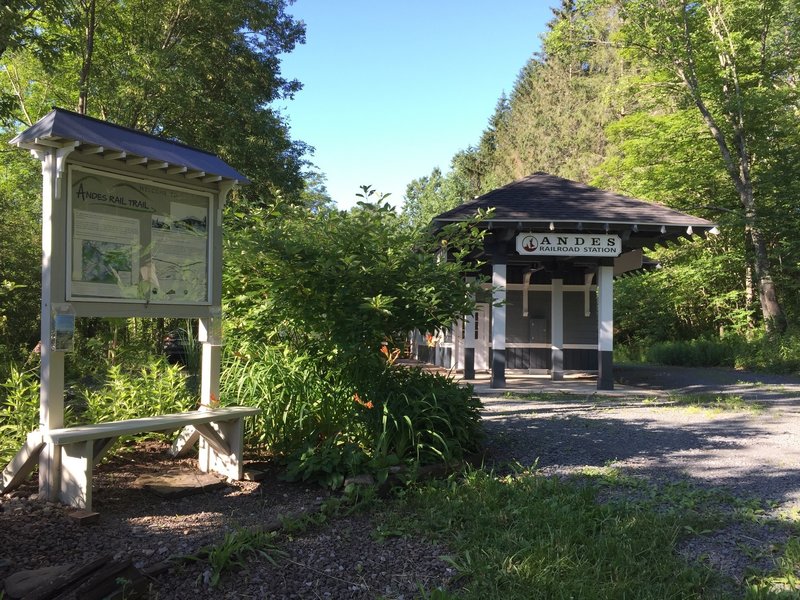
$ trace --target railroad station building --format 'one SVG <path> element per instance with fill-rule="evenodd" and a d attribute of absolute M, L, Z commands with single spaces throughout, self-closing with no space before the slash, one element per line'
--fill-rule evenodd
<path fill-rule="evenodd" d="M 465 379 L 474 379 L 476 371 L 490 371 L 492 388 L 506 388 L 506 372 L 548 373 L 553 380 L 563 379 L 565 372 L 597 372 L 597 389 L 613 389 L 614 280 L 658 266 L 646 258 L 645 251 L 683 239 L 717 233 L 715 223 L 657 204 L 631 198 L 551 175 L 538 172 L 474 199 L 433 218 L 434 228 L 475 217 L 479 210 L 493 209 L 492 214 L 478 225 L 488 230 L 482 250 L 473 257 L 484 265 L 465 276 L 485 278 L 485 297 L 478 299 L 475 314 L 456 324 L 451 330 L 427 336 L 415 332 L 412 347 L 416 357 L 426 362 L 463 371 Z"/>

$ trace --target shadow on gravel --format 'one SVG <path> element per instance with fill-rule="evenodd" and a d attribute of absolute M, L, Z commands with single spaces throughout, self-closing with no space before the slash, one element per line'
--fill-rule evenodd
<path fill-rule="evenodd" d="M 614 365 L 614 378 L 616 383 L 646 390 L 663 391 L 672 391 L 682 393 L 713 393 L 730 394 L 735 393 L 747 396 L 754 396 L 765 401 L 796 400 L 800 403 L 800 377 L 792 375 L 785 375 L 749 372 L 726 368 L 703 368 L 649 365 Z"/>
<path fill-rule="evenodd" d="M 723 487 L 739 496 L 754 496 L 782 502 L 800 501 L 800 473 L 796 468 L 796 450 L 791 447 L 794 433 L 765 429 L 760 418 L 748 413 L 727 414 L 713 418 L 697 416 L 677 420 L 669 408 L 660 415 L 648 407 L 581 403 L 537 405 L 531 401 L 520 408 L 520 400 L 485 399 L 486 410 L 484 424 L 487 435 L 487 466 L 502 469 L 507 463 L 518 462 L 526 467 L 535 464 L 549 472 L 569 472 L 585 467 L 617 466 L 632 473 L 663 480 L 689 480 L 706 487 Z M 616 416 L 602 416 L 605 410 L 614 410 Z M 786 447 L 775 441 L 782 436 Z M 626 410 L 630 417 L 617 417 Z"/>

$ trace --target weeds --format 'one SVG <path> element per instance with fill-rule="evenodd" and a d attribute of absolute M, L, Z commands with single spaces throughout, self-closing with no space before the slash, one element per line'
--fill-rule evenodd
<path fill-rule="evenodd" d="M 96 423 L 183 412 L 190 410 L 196 406 L 197 398 L 188 391 L 185 380 L 185 375 L 180 365 L 168 365 L 163 356 L 153 356 L 141 366 L 129 368 L 119 364 L 111 365 L 108 369 L 105 383 L 99 388 L 82 387 L 78 392 L 81 410 L 76 412 L 76 420 L 80 423 Z"/>
<path fill-rule="evenodd" d="M 641 342 L 637 345 L 619 346 L 615 349 L 615 361 L 620 362 L 645 362 L 659 364 L 698 367 L 713 367 L 718 366 L 779 373 L 797 373 L 800 368 L 800 336 L 792 332 L 776 338 L 763 333 L 752 337 L 729 335 L 722 338 L 700 338 L 692 340 Z"/>
<path fill-rule="evenodd" d="M 5 465 L 14 455 L 25 441 L 27 434 L 39 428 L 39 379 L 33 370 L 19 370 L 12 365 L 7 379 L 0 386 L 1 395 L 0 400 L 0 465 Z"/>
<path fill-rule="evenodd" d="M 218 585 L 223 574 L 235 568 L 245 569 L 247 559 L 254 556 L 262 557 L 274 566 L 278 565 L 276 559 L 288 555 L 274 544 L 275 534 L 256 530 L 241 528 L 225 534 L 223 539 L 220 543 L 203 547 L 197 554 L 186 558 L 194 560 L 207 562 L 209 566 L 205 582 L 209 587 L 214 588 Z"/>
<path fill-rule="evenodd" d="M 544 477 L 526 470 L 504 478 L 482 471 L 468 471 L 462 479 L 453 478 L 421 487 L 407 493 L 392 519 L 384 524 L 387 531 L 431 535 L 449 546 L 454 552 L 447 560 L 458 572 L 464 587 L 459 593 L 460 598 L 530 598 L 533 589 L 537 598 L 701 598 L 714 578 L 712 572 L 705 567 L 685 565 L 674 553 L 676 542 L 687 533 L 685 526 L 696 524 L 696 519 L 677 510 L 659 513 L 628 502 L 598 503 L 598 493 L 605 481 L 602 475 L 569 481 Z"/>

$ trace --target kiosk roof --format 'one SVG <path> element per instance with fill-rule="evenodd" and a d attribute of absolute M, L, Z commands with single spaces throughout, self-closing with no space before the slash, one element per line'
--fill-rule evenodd
<path fill-rule="evenodd" d="M 196 177 L 208 181 L 226 179 L 241 184 L 250 183 L 246 177 L 215 155 L 177 142 L 59 108 L 55 108 L 29 128 L 12 139 L 10 143 L 24 148 L 35 149 L 66 146 L 77 141 L 79 151 L 102 154 L 107 157 L 129 161 L 133 159 L 140 164 L 161 164 L 160 168 L 178 173 L 184 168 L 187 178 Z"/>

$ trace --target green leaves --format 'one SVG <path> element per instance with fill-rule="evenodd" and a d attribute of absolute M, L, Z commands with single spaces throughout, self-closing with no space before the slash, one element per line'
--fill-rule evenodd
<path fill-rule="evenodd" d="M 444 234 L 455 261 L 437 261 L 434 250 L 442 247 L 441 239 L 418 233 L 406 226 L 389 205 L 378 201 L 374 203 L 363 201 L 349 212 L 326 209 L 317 211 L 279 203 L 269 210 L 256 210 L 228 237 L 226 254 L 229 258 L 225 279 L 228 300 L 227 313 L 236 329 L 279 333 L 283 339 L 291 339 L 296 346 L 323 353 L 337 352 L 357 362 L 364 356 L 376 355 L 382 342 L 392 339 L 397 347 L 408 332 L 416 328 L 426 330 L 445 326 L 470 309 L 469 288 L 462 278 L 464 266 L 460 261 L 480 240 L 480 235 L 463 226 L 448 228 Z M 372 196 L 368 187 L 364 194 L 368 199 Z"/>

